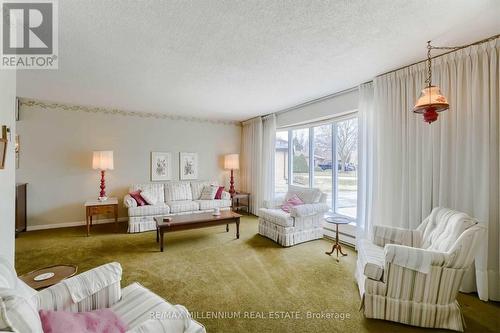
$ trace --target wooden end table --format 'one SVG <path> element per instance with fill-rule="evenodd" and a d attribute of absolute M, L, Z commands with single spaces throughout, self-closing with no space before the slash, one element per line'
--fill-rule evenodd
<path fill-rule="evenodd" d="M 336 250 L 337 259 L 336 257 L 337 263 L 339 260 L 339 252 L 340 252 L 342 256 L 347 256 L 347 253 L 343 253 L 342 250 L 341 246 L 339 242 L 339 233 L 338 229 L 339 225 L 344 224 L 342 225 L 349 224 L 351 221 L 348 219 L 340 217 L 329 216 L 324 218 L 327 223 L 335 224 L 336 226 L 336 233 L 335 242 L 333 246 L 331 251 L 327 252 L 325 252 L 325 254 L 330 255 Z"/>
<path fill-rule="evenodd" d="M 226 232 L 229 232 L 229 224 L 234 223 L 236 224 L 236 238 L 239 239 L 239 228 L 241 215 L 231 211 L 221 211 L 220 216 L 214 216 L 211 212 L 205 213 L 198 213 L 174 216 L 170 216 L 171 221 L 167 222 L 163 222 L 164 216 L 153 218 L 156 222 L 157 226 L 156 241 L 160 243 L 160 251 L 163 252 L 164 246 L 164 233 L 169 232 L 193 229 L 209 227 L 226 224 Z"/>
<path fill-rule="evenodd" d="M 241 192 L 237 192 L 233 194 L 231 198 L 231 202 L 232 210 L 236 212 L 241 210 L 245 210 L 249 215 L 250 211 L 250 193 Z"/>
<path fill-rule="evenodd" d="M 86 223 L 87 237 L 90 233 L 90 228 L 93 223 L 93 215 L 108 215 L 112 214 L 114 217 L 116 230 L 118 230 L 118 198 L 109 198 L 105 201 L 93 200 L 89 200 L 85 202 L 86 214 Z"/>
<path fill-rule="evenodd" d="M 75 275 L 79 267 L 75 265 L 63 265 L 56 265 L 50 266 L 33 271 L 20 276 L 18 277 L 32 288 L 38 290 L 46 288 L 58 283 L 63 280 L 70 277 Z M 35 277 L 45 273 L 52 273 L 55 275 L 53 277 L 40 281 L 36 281 Z"/>

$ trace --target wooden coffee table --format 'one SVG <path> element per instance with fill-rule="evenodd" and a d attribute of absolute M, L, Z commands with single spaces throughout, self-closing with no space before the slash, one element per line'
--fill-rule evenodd
<path fill-rule="evenodd" d="M 217 226 L 218 225 L 226 225 L 226 232 L 229 232 L 229 224 L 234 223 L 236 224 L 236 238 L 239 239 L 239 227 L 241 215 L 231 211 L 221 211 L 220 216 L 214 216 L 211 212 L 205 213 L 201 213 L 173 216 L 169 217 L 173 220 L 167 222 L 163 222 L 163 217 L 155 217 L 157 228 L 156 241 L 160 243 L 160 249 L 163 253 L 164 243 L 164 233 L 169 232 L 193 229 Z"/>
<path fill-rule="evenodd" d="M 30 272 L 18 277 L 23 281 L 32 288 L 38 290 L 54 285 L 65 279 L 75 275 L 78 269 L 77 265 L 53 265 Z M 34 278 L 38 276 L 45 273 L 54 273 L 54 276 L 45 280 L 37 281 Z"/>

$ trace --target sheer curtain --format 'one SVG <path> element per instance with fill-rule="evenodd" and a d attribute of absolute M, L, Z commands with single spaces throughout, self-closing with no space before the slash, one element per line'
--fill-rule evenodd
<path fill-rule="evenodd" d="M 370 82 L 359 86 L 358 125 L 358 189 L 357 212 L 357 226 L 356 239 L 370 238 L 373 215 L 373 194 L 376 187 L 376 179 L 374 176 L 377 170 L 377 155 L 376 151 L 377 147 L 376 128 L 375 121 L 377 121 L 374 110 L 374 92 L 373 83 Z"/>
<path fill-rule="evenodd" d="M 251 205 L 250 210 L 252 214 L 258 215 L 258 211 L 262 206 L 264 200 L 272 200 L 274 195 L 274 156 L 276 129 L 276 119 L 274 114 L 264 117 L 257 117 L 249 120 L 243 123 L 242 133 L 241 154 L 241 182 L 243 190 L 251 193 Z"/>
<path fill-rule="evenodd" d="M 410 112 L 424 85 L 426 71 L 425 62 L 379 77 L 374 80 L 374 111 L 377 119 L 368 118 L 368 127 L 373 126 L 375 131 L 364 130 L 370 137 L 362 139 L 365 146 L 372 139 L 377 160 L 372 176 L 374 184 L 371 200 L 373 223 L 385 224 L 414 229 L 430 212 L 433 207 L 442 206 L 466 212 L 488 226 L 488 235 L 481 253 L 476 259 L 475 270 L 465 278 L 462 291 L 471 291 L 476 288 L 482 300 L 500 300 L 499 205 L 500 170 L 499 163 L 500 138 L 499 133 L 499 38 L 495 40 L 456 51 L 433 60 L 433 82 L 441 87 L 450 104 L 450 110 L 440 113 L 438 121 L 430 125 L 423 122 L 422 116 Z"/>

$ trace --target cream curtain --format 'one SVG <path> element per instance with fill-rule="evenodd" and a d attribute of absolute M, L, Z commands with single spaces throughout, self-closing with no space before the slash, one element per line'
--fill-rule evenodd
<path fill-rule="evenodd" d="M 240 172 L 241 176 L 241 184 L 243 191 L 251 193 L 251 202 L 250 213 L 257 215 L 260 201 L 261 203 L 261 174 L 262 170 L 261 166 L 262 162 L 262 131 L 263 129 L 261 116 L 249 120 L 243 123 L 242 131 L 241 152 L 241 168 Z"/>
<path fill-rule="evenodd" d="M 275 168 L 275 151 L 276 129 L 276 117 L 274 113 L 263 118 L 263 128 L 262 151 L 262 180 L 261 184 L 262 196 L 262 201 L 274 201 Z"/>
<path fill-rule="evenodd" d="M 264 117 L 259 117 L 251 119 L 243 123 L 242 135 L 241 158 L 242 163 L 241 172 L 242 179 L 241 180 L 243 190 L 251 193 L 251 205 L 250 210 L 252 214 L 258 215 L 258 211 L 262 206 L 264 200 L 272 200 L 274 196 L 274 156 L 276 129 L 276 119 L 274 114 Z"/>
<path fill-rule="evenodd" d="M 374 105 L 375 119 L 371 118 L 371 125 L 375 128 L 364 141 L 374 140 L 376 149 L 376 165 L 374 165 L 372 207 L 373 223 L 385 224 L 414 229 L 430 212 L 433 207 L 442 206 L 466 212 L 488 226 L 488 236 L 475 263 L 475 272 L 466 277 L 462 290 L 471 291 L 477 288 L 481 300 L 500 300 L 500 260 L 499 193 L 500 181 L 499 152 L 500 146 L 499 125 L 499 39 L 456 51 L 433 60 L 433 83 L 439 85 L 450 104 L 450 109 L 440 114 L 438 121 L 430 125 L 423 122 L 422 116 L 410 112 L 424 85 L 427 66 L 422 63 L 374 79 Z"/>

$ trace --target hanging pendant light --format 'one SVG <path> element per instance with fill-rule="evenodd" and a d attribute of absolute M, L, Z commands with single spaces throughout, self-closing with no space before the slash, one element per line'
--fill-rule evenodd
<path fill-rule="evenodd" d="M 424 121 L 430 124 L 438 119 L 438 112 L 446 111 L 449 107 L 449 104 L 445 96 L 441 92 L 439 87 L 432 85 L 431 51 L 435 47 L 431 46 L 430 41 L 428 41 L 427 50 L 428 48 L 427 57 L 427 70 L 428 70 L 426 82 L 427 86 L 422 90 L 421 94 L 416 103 L 413 109 L 413 113 L 423 114 L 424 118 Z"/>

